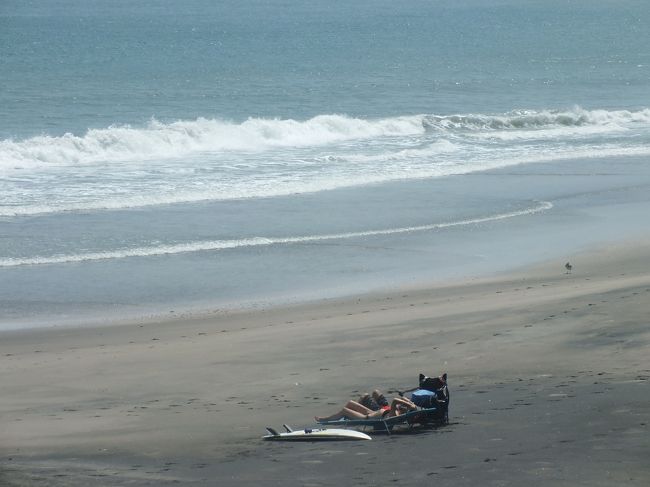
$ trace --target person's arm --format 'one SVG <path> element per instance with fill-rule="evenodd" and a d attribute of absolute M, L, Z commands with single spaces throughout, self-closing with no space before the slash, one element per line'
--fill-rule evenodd
<path fill-rule="evenodd" d="M 409 400 L 405 398 L 394 398 L 391 406 L 393 410 L 396 410 L 399 405 L 403 406 L 409 410 L 417 410 L 417 406 L 412 402 Z"/>
<path fill-rule="evenodd" d="M 415 410 L 418 406 L 413 402 L 407 398 L 402 398 L 402 400 L 406 402 L 411 408 Z"/>

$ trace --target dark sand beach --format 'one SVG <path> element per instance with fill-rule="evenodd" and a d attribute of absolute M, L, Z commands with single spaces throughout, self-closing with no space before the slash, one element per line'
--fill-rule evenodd
<path fill-rule="evenodd" d="M 427 485 L 615 485 L 646 486 L 650 481 L 650 323 L 650 249 L 640 241 L 574 256 L 574 272 L 566 275 L 561 261 L 497 277 L 338 300 L 321 301 L 288 308 L 222 313 L 206 316 L 173 316 L 167 321 L 75 329 L 59 328 L 4 332 L 0 344 L 0 486 L 225 485 Z M 448 373 L 452 400 L 448 427 L 374 435 L 372 441 L 286 444 L 261 441 L 265 426 L 313 427 L 313 415 L 333 412 L 348 399 L 376 386 L 387 390 L 415 386 L 418 373 Z"/>

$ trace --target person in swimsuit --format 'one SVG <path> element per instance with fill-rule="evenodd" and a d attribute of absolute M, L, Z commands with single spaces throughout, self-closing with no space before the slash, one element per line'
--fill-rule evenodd
<path fill-rule="evenodd" d="M 390 410 L 390 405 L 383 394 L 379 390 L 375 389 L 372 393 L 366 393 L 361 396 L 357 402 L 362 405 L 374 411 L 380 410 Z"/>
<path fill-rule="evenodd" d="M 342 418 L 349 419 L 370 419 L 397 416 L 406 412 L 417 410 L 417 406 L 412 402 L 406 398 L 400 397 L 393 398 L 388 408 L 384 407 L 375 411 L 356 401 L 351 400 L 339 411 L 331 415 L 322 417 L 314 416 L 317 422 L 329 421 Z"/>

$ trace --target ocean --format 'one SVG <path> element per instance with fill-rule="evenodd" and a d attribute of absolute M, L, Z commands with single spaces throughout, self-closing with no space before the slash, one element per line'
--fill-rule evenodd
<path fill-rule="evenodd" d="M 650 196 L 650 3 L 642 1 L 476 0 L 441 1 L 245 0 L 210 1 L 4 0 L 0 5 L 0 329 L 55 325 L 100 323 L 301 302 L 489 275 L 555 259 L 560 273 L 567 256 L 594 245 L 647 237 Z"/>

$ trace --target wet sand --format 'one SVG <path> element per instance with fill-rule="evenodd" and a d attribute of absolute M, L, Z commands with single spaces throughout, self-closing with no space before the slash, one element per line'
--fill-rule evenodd
<path fill-rule="evenodd" d="M 401 481 L 409 485 L 647 485 L 650 481 L 650 322 L 650 248 L 639 242 L 595 250 L 572 258 L 574 272 L 565 275 L 562 261 L 524 269 L 513 274 L 446 285 L 419 286 L 390 294 L 322 301 L 289 308 L 222 313 L 199 317 L 170 315 L 169 321 L 76 329 L 56 328 L 3 333 L 0 337 L 0 485 L 333 485 L 386 485 Z M 265 426 L 313 427 L 313 415 L 331 413 L 348 399 L 376 386 L 385 389 L 414 387 L 419 371 L 431 375 L 447 371 L 452 395 L 450 425 L 441 428 L 375 436 L 371 442 L 282 444 L 260 441 Z"/>

